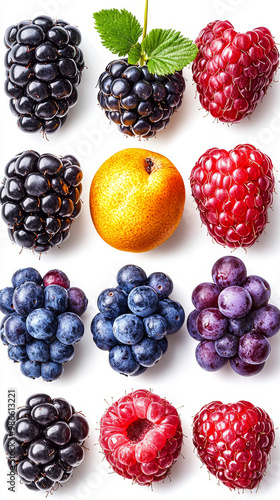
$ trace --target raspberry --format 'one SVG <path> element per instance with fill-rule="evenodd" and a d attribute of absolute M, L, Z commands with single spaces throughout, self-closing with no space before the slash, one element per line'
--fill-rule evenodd
<path fill-rule="evenodd" d="M 199 457 L 211 473 L 224 484 L 231 489 L 241 488 L 246 489 L 252 489 L 258 486 L 265 473 L 270 452 L 275 436 L 273 422 L 267 413 L 263 410 L 246 401 L 239 401 L 233 404 L 224 404 L 218 400 L 204 406 L 195 416 L 193 422 L 193 442 Z"/>
<path fill-rule="evenodd" d="M 101 107 L 105 111 L 107 118 L 117 124 L 120 131 L 126 135 L 149 138 L 153 136 L 159 131 L 166 127 L 172 114 L 178 109 L 181 104 L 184 90 L 185 90 L 185 82 L 181 71 L 177 71 L 172 75 L 160 76 L 149 73 L 146 65 L 142 66 L 132 65 L 128 64 L 127 59 L 121 59 L 110 62 L 107 66 L 105 71 L 100 75 L 98 84 L 99 86 L 98 101 Z"/>
<path fill-rule="evenodd" d="M 77 87 L 80 82 L 84 63 L 83 54 L 79 46 L 81 39 L 81 34 L 78 28 L 62 20 L 53 20 L 47 16 L 40 16 L 31 21 L 25 21 L 7 28 L 4 41 L 8 50 L 6 54 L 5 63 L 7 71 L 7 77 L 5 85 L 5 92 L 10 98 L 10 109 L 18 118 L 17 122 L 20 129 L 26 132 L 42 131 L 46 133 L 54 132 L 60 128 L 66 120 L 69 109 L 74 106 L 78 98 Z"/>
<path fill-rule="evenodd" d="M 169 473 L 172 466 L 179 456 L 183 440 L 181 424 L 177 410 L 165 400 L 147 390 L 137 390 L 121 398 L 110 406 L 101 419 L 101 425 L 99 441 L 107 459 L 114 471 L 124 477 L 129 478 L 141 485 L 149 485 L 154 482 L 162 481 Z"/>
<path fill-rule="evenodd" d="M 271 33 L 267 28 L 261 27 L 245 33 L 237 33 L 229 21 L 215 21 L 208 24 L 200 33 L 196 41 L 199 51 L 192 66 L 193 76 L 199 95 L 201 105 L 215 118 L 222 122 L 238 122 L 253 112 L 256 106 L 264 97 L 272 81 L 278 66 L 279 58 L 279 53 Z"/>
<path fill-rule="evenodd" d="M 59 484 L 66 482 L 72 477 L 73 471 L 83 461 L 85 453 L 84 442 L 90 430 L 86 418 L 79 413 L 63 398 L 51 399 L 47 394 L 35 394 L 27 399 L 26 404 L 17 411 L 16 416 L 9 416 L 6 421 L 6 429 L 7 433 L 4 438 L 4 448 L 6 452 L 8 463 L 11 469 L 18 474 L 20 481 L 24 483 L 28 489 L 35 490 L 55 491 Z"/>
<path fill-rule="evenodd" d="M 69 237 L 71 223 L 80 214 L 81 206 L 80 195 L 82 188 L 81 182 L 83 174 L 77 159 L 70 155 L 59 158 L 51 154 L 44 154 L 40 156 L 37 152 L 29 150 L 17 155 L 11 159 L 5 167 L 3 183 L 0 189 L 0 205 L 2 205 L 2 217 L 7 226 L 10 239 L 22 247 L 29 248 L 39 253 L 44 252 L 61 243 Z"/>
<path fill-rule="evenodd" d="M 232 248 L 241 247 L 249 247 L 256 241 L 263 231 L 268 220 L 267 211 L 272 203 L 274 186 L 273 166 L 270 158 L 252 145 L 246 144 L 237 146 L 228 152 L 223 149 L 213 148 L 208 150 L 201 156 L 192 170 L 190 178 L 192 193 L 199 209 L 202 222 L 206 225 L 210 234 L 216 242 Z"/>

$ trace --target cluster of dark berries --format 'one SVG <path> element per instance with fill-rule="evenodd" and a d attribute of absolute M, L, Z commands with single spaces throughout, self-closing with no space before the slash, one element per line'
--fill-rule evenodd
<path fill-rule="evenodd" d="M 216 261 L 212 269 L 212 283 L 201 283 L 195 288 L 192 294 L 192 301 L 195 308 L 189 315 L 187 321 L 187 327 L 190 335 L 199 342 L 196 351 L 196 360 L 201 367 L 208 371 L 215 371 L 221 368 L 229 361 L 233 370 L 240 375 L 247 376 L 259 373 L 263 368 L 271 350 L 270 344 L 268 339 L 276 334 L 280 328 L 280 310 L 269 302 L 271 291 L 268 282 L 259 276 L 253 275 L 247 276 L 247 271 L 243 262 L 238 258 L 231 256 L 225 256 Z"/>
<path fill-rule="evenodd" d="M 12 286 L 3 288 L 0 292 L 0 310 L 5 316 L 2 321 L 0 329 L 2 343 L 8 346 L 8 355 L 11 360 L 20 363 L 21 372 L 26 376 L 32 378 L 42 378 L 47 381 L 51 381 L 61 376 L 63 372 L 63 364 L 74 357 L 74 345 L 80 340 L 84 333 L 84 324 L 80 317 L 86 310 L 88 301 L 83 291 L 76 287 L 70 287 L 70 282 L 67 276 L 61 270 L 52 270 L 46 273 L 43 278 L 36 269 L 30 267 L 17 270 L 12 277 Z"/>
<path fill-rule="evenodd" d="M 128 64 L 127 59 L 121 59 L 110 62 L 107 66 L 105 71 L 100 75 L 98 83 L 99 87 L 98 100 L 99 104 L 105 111 L 107 118 L 117 124 L 120 131 L 126 135 L 149 138 L 155 135 L 157 131 L 162 130 L 168 124 L 170 117 L 180 106 L 185 88 L 185 82 L 182 75 L 182 71 L 178 71 L 171 75 L 162 76 L 151 74 L 146 65 L 142 66 L 132 65 Z"/>
<path fill-rule="evenodd" d="M 23 247 L 32 249 L 39 253 L 48 251 L 52 247 L 60 244 L 69 236 L 71 223 L 80 213 L 82 204 L 80 198 L 82 187 L 81 181 L 83 174 L 78 161 L 75 157 L 68 155 L 60 158 L 48 153 L 41 155 L 34 151 L 30 150 L 17 155 L 11 159 L 5 167 L 3 183 L 0 189 L 0 203 L 2 207 L 2 217 L 8 228 L 8 232 L 12 241 Z"/>
<path fill-rule="evenodd" d="M 83 461 L 85 453 L 83 444 L 88 435 L 89 427 L 87 420 L 81 413 L 77 413 L 72 405 L 62 398 L 51 399 L 47 394 L 35 394 L 27 399 L 25 406 L 20 407 L 14 416 L 10 415 L 6 420 L 5 429 L 4 446 L 10 470 L 16 473 L 21 481 L 31 490 L 43 490 L 47 491 L 54 490 L 59 483 L 64 483 L 71 478 L 74 470 Z"/>
<path fill-rule="evenodd" d="M 163 355 L 166 351 L 168 346 L 167 336 L 178 331 L 184 323 L 185 315 L 182 306 L 169 298 L 173 288 L 172 280 L 165 274 L 161 272 L 156 272 L 147 277 L 145 271 L 136 265 L 126 265 L 120 269 L 117 275 L 117 287 L 104 289 L 100 294 L 97 301 L 99 312 L 92 320 L 91 329 L 94 341 L 98 348 L 109 351 L 109 362 L 112 368 L 123 375 L 140 375 L 149 367 L 153 366 Z"/>
<path fill-rule="evenodd" d="M 77 87 L 80 82 L 84 63 L 83 53 L 79 47 L 81 40 L 81 34 L 78 28 L 62 20 L 54 20 L 47 16 L 40 16 L 31 21 L 23 21 L 16 25 L 10 26 L 6 31 L 4 40 L 7 50 L 5 61 L 7 76 L 5 87 L 6 94 L 10 97 L 10 107 L 12 111 L 18 118 L 18 125 L 20 129 L 26 132 L 42 131 L 47 134 L 58 130 L 65 122 L 69 109 L 76 104 L 78 98 Z"/>

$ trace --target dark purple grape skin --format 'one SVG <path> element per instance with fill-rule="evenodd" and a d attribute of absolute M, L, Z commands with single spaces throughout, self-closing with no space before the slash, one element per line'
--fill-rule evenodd
<path fill-rule="evenodd" d="M 252 312 L 253 323 L 253 327 L 255 331 L 259 332 L 269 338 L 277 334 L 280 329 L 280 310 L 275 306 L 271 304 L 268 304 L 257 310 Z"/>
<path fill-rule="evenodd" d="M 224 256 L 217 260 L 214 264 L 212 268 L 212 278 L 214 283 L 221 288 L 224 288 L 230 286 L 242 286 L 244 283 L 247 275 L 247 271 L 245 266 L 243 262 L 239 258 L 231 256 Z"/>
<path fill-rule="evenodd" d="M 197 361 L 200 367 L 207 371 L 212 372 L 216 371 L 222 368 L 226 364 L 228 360 L 222 357 L 216 352 L 215 345 L 215 341 L 211 340 L 204 340 L 198 344 L 196 348 L 195 355 Z"/>
<path fill-rule="evenodd" d="M 241 360 L 239 356 L 235 356 L 235 357 L 229 359 L 229 362 L 232 369 L 238 374 L 244 376 L 252 376 L 257 374 L 261 372 L 265 365 L 265 362 L 258 364 L 251 364 L 244 362 L 246 361 Z"/>
<path fill-rule="evenodd" d="M 195 308 L 200 310 L 211 307 L 218 307 L 218 297 L 221 290 L 218 286 L 212 283 L 205 282 L 196 286 L 192 293 L 192 302 Z"/>
<path fill-rule="evenodd" d="M 250 312 L 252 305 L 252 300 L 251 296 L 247 290 L 242 287 L 238 286 L 230 286 L 223 289 L 220 294 L 218 300 L 218 307 L 222 313 L 228 318 L 233 319 L 237 318 L 241 318 L 245 316 Z"/>
<path fill-rule="evenodd" d="M 195 309 L 188 315 L 187 322 L 187 326 L 188 332 L 192 338 L 193 338 L 198 341 L 203 341 L 204 339 L 200 334 L 197 329 L 197 318 L 200 313 L 200 310 L 196 309 Z"/>
<path fill-rule="evenodd" d="M 257 332 L 252 331 L 242 336 L 239 341 L 239 345 L 238 354 L 241 359 L 247 363 L 252 364 L 260 364 L 266 361 L 269 356 L 271 351 L 271 347 L 269 342 L 267 338 L 262 334 Z"/>
<path fill-rule="evenodd" d="M 267 304 L 270 298 L 271 292 L 270 286 L 265 279 L 255 275 L 251 275 L 247 277 L 243 286 L 250 294 L 252 298 L 252 309 L 255 309 Z"/>
<path fill-rule="evenodd" d="M 230 358 L 237 355 L 238 351 L 239 343 L 238 337 L 229 333 L 226 333 L 225 335 L 215 341 L 215 348 L 217 353 L 221 356 L 226 358 Z"/>
<path fill-rule="evenodd" d="M 242 318 L 234 319 L 229 319 L 229 331 L 234 335 L 238 337 L 240 337 L 244 334 L 249 332 L 249 331 L 253 330 L 253 324 L 252 315 L 250 312 L 249 314 Z"/>
<path fill-rule="evenodd" d="M 218 308 L 207 308 L 202 310 L 197 318 L 197 329 L 200 334 L 204 339 L 209 340 L 216 340 L 224 335 L 228 327 L 228 321 L 226 317 L 220 312 Z"/>
<path fill-rule="evenodd" d="M 88 303 L 88 300 L 84 292 L 80 288 L 76 287 L 70 287 L 67 292 L 68 296 L 68 311 L 78 314 L 80 316 L 86 311 Z"/>

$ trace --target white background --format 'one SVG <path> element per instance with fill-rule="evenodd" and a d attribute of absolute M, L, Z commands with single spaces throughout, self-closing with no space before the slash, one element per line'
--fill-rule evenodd
<path fill-rule="evenodd" d="M 80 500 L 108 498 L 119 500 L 133 495 L 136 500 L 148 497 L 154 499 L 175 497 L 179 500 L 196 496 L 210 500 L 232 500 L 243 499 L 274 500 L 280 494 L 280 433 L 279 429 L 280 335 L 271 338 L 272 352 L 263 372 L 253 377 L 240 377 L 227 366 L 217 373 L 204 372 L 196 363 L 194 353 L 196 342 L 189 337 L 185 326 L 170 339 L 168 351 L 160 362 L 141 376 L 130 378 L 119 375 L 109 367 L 107 353 L 98 349 L 93 342 L 90 331 L 91 318 L 97 313 L 96 298 L 103 288 L 115 285 L 115 277 L 120 267 L 129 263 L 140 265 L 148 273 L 162 271 L 170 275 L 175 285 L 172 297 L 182 303 L 187 315 L 191 310 L 191 292 L 199 282 L 211 280 L 211 268 L 216 259 L 230 252 L 211 240 L 201 222 L 190 192 L 189 175 L 197 159 L 210 147 L 232 148 L 241 143 L 252 143 L 270 156 L 275 167 L 276 191 L 267 229 L 256 244 L 246 252 L 240 248 L 233 254 L 244 260 L 249 274 L 259 274 L 268 280 L 272 289 L 271 302 L 280 307 L 279 215 L 280 211 L 279 194 L 280 83 L 276 81 L 251 118 L 233 126 L 217 123 L 201 109 L 189 67 L 185 69 L 186 87 L 183 104 L 166 129 L 148 141 L 138 141 L 121 135 L 114 124 L 110 125 L 96 102 L 98 76 L 114 57 L 102 45 L 93 25 L 92 13 L 102 8 L 128 8 L 143 23 L 144 0 L 97 0 L 39 0 L 1 2 L 1 33 L 10 25 L 43 14 L 64 19 L 80 28 L 83 37 L 81 47 L 84 53 L 86 65 L 79 91 L 79 101 L 69 114 L 66 124 L 47 140 L 39 134 L 26 134 L 17 129 L 15 116 L 10 113 L 7 96 L 1 91 L 1 176 L 6 164 L 13 155 L 30 148 L 42 154 L 48 151 L 57 155 L 74 154 L 79 158 L 83 169 L 83 212 L 72 226 L 70 238 L 60 247 L 40 257 L 27 250 L 22 251 L 9 240 L 4 223 L 0 221 L 1 255 L 0 289 L 10 285 L 10 277 L 20 267 L 33 266 L 43 273 L 57 267 L 68 274 L 72 285 L 83 288 L 89 300 L 88 309 L 84 316 L 85 335 L 77 346 L 74 360 L 66 364 L 63 377 L 51 383 L 26 378 L 20 372 L 19 365 L 13 364 L 7 357 L 6 347 L 0 345 L 1 427 L 7 413 L 7 389 L 16 388 L 19 405 L 23 405 L 28 396 L 37 392 L 47 392 L 53 397 L 64 397 L 85 414 L 90 424 L 90 436 L 87 442 L 88 449 L 84 462 L 75 472 L 73 478 L 54 494 L 54 498 L 66 500 Z M 158 248 L 144 254 L 130 254 L 113 249 L 100 239 L 91 222 L 88 203 L 89 186 L 96 170 L 112 154 L 126 147 L 141 147 L 164 154 L 175 164 L 184 178 L 186 189 L 186 204 L 182 220 L 172 237 Z M 161 397 L 165 397 L 179 409 L 185 436 L 182 454 L 173 468 L 170 481 L 154 485 L 153 489 L 135 485 L 111 472 L 102 455 L 98 443 L 98 421 L 110 402 L 137 388 L 150 388 Z M 192 441 L 192 417 L 205 404 L 216 399 L 228 402 L 246 399 L 265 409 L 273 418 L 276 428 L 276 439 L 267 473 L 256 493 L 231 491 L 209 476 L 194 452 Z M 280 9 L 278 0 L 201 0 L 194 2 L 150 0 L 148 29 L 159 27 L 179 30 L 193 40 L 208 22 L 218 19 L 229 19 L 238 31 L 246 31 L 262 25 L 269 28 L 279 44 L 280 40 L 279 17 Z M 43 497 L 44 493 L 31 492 L 19 483 L 15 494 L 8 492 L 6 481 L 7 468 L 4 453 L 0 451 L 1 479 L 1 498 L 8 500 L 15 497 L 23 500 Z M 6 49 L 1 45 L 2 61 Z M 1 74 L 4 82 L 4 68 Z"/>

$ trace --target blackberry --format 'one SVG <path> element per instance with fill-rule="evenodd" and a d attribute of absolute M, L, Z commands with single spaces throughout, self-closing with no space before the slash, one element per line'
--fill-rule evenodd
<path fill-rule="evenodd" d="M 71 223 L 79 215 L 81 208 L 80 193 L 82 188 L 81 183 L 83 175 L 78 160 L 72 156 L 58 157 L 51 154 L 40 155 L 34 151 L 25 151 L 11 159 L 5 168 L 3 183 L 0 189 L 0 205 L 2 205 L 2 217 L 8 228 L 9 235 L 11 240 L 23 247 L 30 248 L 39 253 L 48 251 L 52 247 L 60 244 L 69 236 Z"/>
<path fill-rule="evenodd" d="M 172 114 L 178 109 L 182 102 L 183 95 L 185 88 L 185 81 L 181 71 L 177 71 L 173 74 L 162 76 L 150 73 L 146 65 L 142 66 L 132 65 L 128 64 L 127 59 L 120 59 L 112 61 L 108 64 L 104 72 L 100 75 L 98 83 L 99 88 L 98 101 L 101 107 L 105 112 L 107 118 L 117 124 L 119 130 L 126 135 L 149 138 L 155 135 L 159 131 L 166 127 Z"/>
<path fill-rule="evenodd" d="M 64 399 L 60 398 L 52 399 L 47 394 L 35 394 L 28 399 L 24 408 L 17 412 L 16 417 L 12 419 L 8 417 L 5 427 L 7 432 L 4 438 L 4 446 L 9 466 L 18 476 L 28 489 L 37 490 L 53 491 L 58 485 L 70 479 L 74 469 L 83 461 L 85 453 L 84 442 L 88 435 L 89 426 L 85 417 L 79 413 Z"/>
<path fill-rule="evenodd" d="M 66 120 L 69 109 L 77 102 L 77 87 L 80 82 L 84 63 L 83 53 L 79 47 L 81 40 L 81 34 L 78 28 L 61 20 L 53 20 L 47 16 L 39 16 L 32 20 L 9 27 L 6 31 L 4 40 L 7 50 L 5 61 L 7 72 L 7 77 L 5 85 L 5 92 L 10 98 L 10 107 L 12 111 L 18 118 L 17 122 L 20 129 L 26 132 L 42 131 L 46 133 L 56 132 Z"/>

